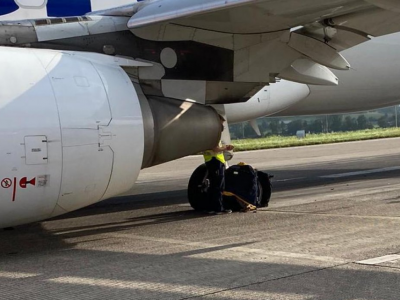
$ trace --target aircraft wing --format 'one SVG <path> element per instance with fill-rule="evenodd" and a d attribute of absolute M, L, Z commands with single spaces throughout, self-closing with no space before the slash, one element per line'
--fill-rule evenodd
<path fill-rule="evenodd" d="M 157 41 L 194 41 L 234 51 L 235 61 L 235 81 L 272 82 L 277 77 L 308 84 L 337 85 L 337 78 L 326 67 L 341 70 L 350 69 L 350 63 L 339 52 L 369 40 L 372 37 L 393 33 L 400 30 L 400 3 L 395 0 L 228 0 L 194 0 L 188 1 L 166 0 L 143 1 L 128 9 L 129 6 L 96 13 L 100 15 L 129 16 L 128 27 L 136 35 L 142 38 Z M 265 74 L 269 74 L 269 80 L 265 79 Z"/>
<path fill-rule="evenodd" d="M 145 1 L 135 5 L 129 10 L 127 6 L 97 13 L 100 14 L 131 16 L 127 26 L 133 30 L 148 28 L 155 30 L 154 26 L 167 32 L 168 25 L 181 26 L 180 30 L 172 37 L 165 32 L 158 32 L 157 40 L 166 40 L 179 37 L 186 28 L 229 34 L 243 35 L 267 33 L 282 31 L 300 26 L 306 26 L 305 32 L 322 37 L 322 33 L 317 33 L 318 29 L 330 27 L 335 28 L 334 32 L 324 32 L 324 38 L 331 41 L 334 35 L 341 36 L 331 43 L 341 50 L 347 47 L 358 43 L 363 38 L 352 36 L 346 36 L 338 31 L 346 31 L 347 35 L 378 36 L 400 31 L 400 3 L 395 0 L 340 0 L 336 1 L 326 0 L 194 0 L 188 1 L 166 0 L 157 0 L 155 1 Z M 146 29 L 144 35 L 151 35 L 150 30 Z"/>
<path fill-rule="evenodd" d="M 342 70 L 350 69 L 350 63 L 339 52 L 368 40 L 372 36 L 378 36 L 400 31 L 400 3 L 395 0 L 340 1 L 320 0 L 195 0 L 188 1 L 161 0 L 151 2 L 139 8 L 131 17 L 127 26 L 140 37 L 159 41 L 182 40 L 190 40 L 234 50 L 237 63 L 235 72 L 237 81 L 265 81 L 262 75 L 268 72 L 272 77 L 277 76 L 294 81 L 315 84 L 337 84 L 337 78 L 322 66 Z M 288 60 L 292 60 L 290 67 L 284 67 Z M 253 72 L 247 72 L 249 65 Z M 276 43 L 277 36 L 281 43 Z M 300 53 L 300 57 L 294 57 Z"/>
<path fill-rule="evenodd" d="M 302 83 L 320 85 L 338 85 L 338 78 L 328 69 L 348 70 L 351 63 L 342 56 L 341 51 L 366 41 L 373 37 L 400 31 L 400 4 L 394 0 L 168 0 L 145 0 L 128 5 L 91 13 L 85 16 L 0 23 L 0 45 L 87 51 L 124 56 L 149 62 L 153 67 L 138 73 L 146 93 L 182 99 L 190 99 L 209 104 L 245 101 L 266 84 L 273 83 L 280 78 Z"/>

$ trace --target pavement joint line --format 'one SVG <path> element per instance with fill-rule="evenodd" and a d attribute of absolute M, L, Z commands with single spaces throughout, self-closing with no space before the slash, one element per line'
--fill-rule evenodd
<path fill-rule="evenodd" d="M 123 222 L 123 225 L 126 226 L 132 225 L 139 224 L 143 226 L 148 225 L 153 225 L 154 223 L 154 219 L 149 218 L 149 220 L 143 221 L 138 222 L 138 221 Z M 58 236 L 59 236 L 67 234 L 82 232 L 86 230 L 87 229 L 70 229 L 72 230 L 65 229 L 67 230 L 62 230 L 52 233 L 53 235 Z M 99 224 L 92 228 L 101 229 L 108 229 L 117 228 L 122 225 L 120 224 L 122 223 L 118 223 L 114 224 Z"/>
<path fill-rule="evenodd" d="M 352 264 L 353 263 L 343 263 L 345 264 L 340 264 L 332 266 L 321 268 L 311 270 L 298 273 L 270 279 L 256 282 L 240 286 L 230 288 L 202 295 L 191 296 L 189 297 L 179 299 L 181 300 L 185 300 L 208 296 L 215 295 L 222 292 L 232 291 L 244 288 L 262 284 L 266 283 L 280 280 L 284 279 L 293 278 L 299 276 L 313 273 L 317 272 L 336 268 Z"/>
<path fill-rule="evenodd" d="M 127 289 L 145 291 L 158 292 L 162 291 L 166 293 L 187 294 L 178 299 L 190 299 L 212 295 L 219 296 L 217 295 L 223 292 L 233 290 L 252 285 L 252 284 L 223 289 L 224 288 L 215 287 L 204 285 L 187 285 L 176 283 L 166 283 L 154 282 L 136 281 L 118 280 L 102 279 L 86 277 L 76 277 L 66 276 L 45 280 L 54 283 L 87 286 L 92 286 L 96 287 L 98 286 L 116 289 Z M 240 300 L 251 299 L 247 297 L 239 297 Z M 264 295 L 266 294 L 258 292 L 258 295 Z M 252 291 L 247 291 L 251 294 L 252 294 Z"/>
<path fill-rule="evenodd" d="M 352 172 L 342 173 L 329 175 L 325 175 L 318 177 L 321 178 L 340 178 L 356 176 L 368 174 L 382 173 L 387 172 L 393 171 L 400 170 L 400 166 L 393 166 L 395 167 L 390 167 L 377 169 L 373 169 L 361 171 Z"/>
<path fill-rule="evenodd" d="M 307 178 L 308 177 L 298 177 L 296 178 L 282 179 L 278 180 L 274 180 L 274 182 L 285 182 L 299 180 Z"/>
<path fill-rule="evenodd" d="M 326 217 L 346 217 L 350 218 L 371 219 L 392 220 L 400 221 L 400 216 L 393 217 L 385 216 L 371 216 L 361 215 L 363 216 L 357 215 L 353 215 L 333 214 L 321 213 L 317 213 L 310 211 L 305 212 L 285 211 L 274 210 L 272 209 L 267 211 L 271 213 L 282 214 L 305 215 L 328 216 Z"/>
<path fill-rule="evenodd" d="M 383 193 L 396 192 L 400 189 L 400 184 L 396 184 L 394 185 L 386 186 L 382 187 L 382 186 L 365 189 L 361 190 L 363 191 L 355 192 L 343 191 L 331 194 L 331 193 L 321 197 L 319 199 L 311 198 L 300 203 L 301 205 L 315 203 L 325 202 L 329 201 L 338 200 L 338 198 L 346 197 L 348 199 L 356 197 L 371 196 L 381 194 Z M 271 204 L 271 208 L 276 207 L 286 207 L 295 205 L 299 205 L 297 199 L 286 201 L 282 203 L 275 202 L 272 198 Z M 357 203 L 361 201 L 357 199 Z M 369 201 L 368 199 L 364 201 Z M 300 190 L 302 189 L 297 189 Z"/>
<path fill-rule="evenodd" d="M 181 300 L 195 299 L 196 298 L 209 296 L 218 294 L 223 292 L 232 291 L 256 285 L 263 284 L 268 282 L 277 281 L 282 279 L 286 279 L 303 275 L 317 272 L 336 268 L 354 264 L 358 263 L 353 261 L 354 262 L 350 262 L 328 267 L 316 269 L 296 274 L 286 275 L 288 276 L 283 276 L 279 278 L 275 278 L 263 281 L 253 283 L 241 286 L 231 288 L 203 295 L 187 297 L 188 298 L 182 298 Z M 387 266 L 379 266 L 380 267 L 395 269 L 400 269 L 400 268 L 398 268 Z"/>
<path fill-rule="evenodd" d="M 341 207 L 325 209 L 320 210 L 316 210 L 314 213 L 322 214 L 327 213 L 329 213 L 337 209 L 344 210 L 350 209 L 355 207 L 353 206 L 341 206 Z"/>
<path fill-rule="evenodd" d="M 181 300 L 188 299 L 193 299 L 213 295 L 218 296 L 218 294 L 229 291 L 232 291 L 265 283 L 294 277 L 327 269 L 338 267 L 342 265 L 333 266 L 322 268 L 314 268 L 310 270 L 288 275 L 260 281 L 235 286 L 228 288 L 221 288 L 204 285 L 187 285 L 176 283 L 168 283 L 152 282 L 138 281 L 116 280 L 104 279 L 85 277 L 76 277 L 72 276 L 58 277 L 45 280 L 45 281 L 54 283 L 75 285 L 92 286 L 98 286 L 117 289 L 127 289 L 157 292 L 161 290 L 174 293 L 186 294 L 186 296 L 182 296 Z M 192 294 L 188 296 L 187 294 Z"/>

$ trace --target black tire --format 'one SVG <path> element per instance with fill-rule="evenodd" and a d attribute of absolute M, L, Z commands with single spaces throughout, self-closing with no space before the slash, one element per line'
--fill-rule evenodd
<path fill-rule="evenodd" d="M 258 177 L 259 197 L 258 196 L 259 201 L 258 206 L 261 207 L 268 207 L 269 203 L 272 193 L 272 185 L 270 179 L 269 174 L 258 171 Z"/>
<path fill-rule="evenodd" d="M 201 211 L 208 210 L 209 205 L 207 196 L 208 188 L 207 180 L 208 175 L 208 171 L 206 165 L 202 164 L 194 171 L 190 178 L 188 186 L 188 199 L 190 204 L 193 209 L 197 211 Z"/>

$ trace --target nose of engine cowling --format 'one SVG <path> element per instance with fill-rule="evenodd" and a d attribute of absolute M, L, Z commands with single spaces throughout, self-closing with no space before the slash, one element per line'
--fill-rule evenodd
<path fill-rule="evenodd" d="M 0 135 L 1 139 L 0 148 L 0 227 L 7 227 L 40 220 L 50 216 L 56 205 L 60 190 L 62 167 L 62 154 L 60 124 L 57 105 L 51 84 L 42 63 L 34 53 L 27 49 L 8 48 L 0 47 L 0 105 Z M 42 54 L 42 59 L 53 59 L 53 53 Z"/>
<path fill-rule="evenodd" d="M 101 64 L 60 51 L 8 48 L 0 47 L 0 128 L 0 216 L 0 227 L 7 227 L 41 220 L 86 206 L 101 200 L 124 192 L 133 186 L 138 176 L 143 159 L 144 143 L 143 118 L 138 98 L 132 83 L 125 72 L 120 67 L 113 65 Z"/>

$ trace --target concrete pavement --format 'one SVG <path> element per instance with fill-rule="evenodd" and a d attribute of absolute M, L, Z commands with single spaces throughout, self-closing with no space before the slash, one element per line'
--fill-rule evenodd
<path fill-rule="evenodd" d="M 191 157 L 143 171 L 135 189 L 124 195 L 54 220 L 19 227 L 12 231 L 1 231 L 0 236 L 0 299 L 237 299 L 266 299 L 383 300 L 400 298 L 400 168 L 400 139 L 384 140 L 243 153 L 236 155 L 235 161 L 243 160 L 262 170 L 275 174 L 274 192 L 270 208 L 256 213 L 237 213 L 221 216 L 209 216 L 194 212 L 187 204 L 185 188 L 190 174 L 201 161 L 201 157 Z"/>

